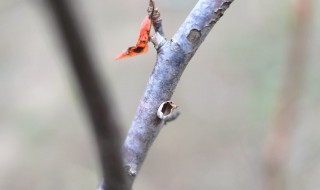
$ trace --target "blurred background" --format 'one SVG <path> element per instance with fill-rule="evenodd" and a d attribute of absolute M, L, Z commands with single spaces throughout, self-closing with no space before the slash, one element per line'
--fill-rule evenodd
<path fill-rule="evenodd" d="M 244 189 L 269 189 L 312 190 L 319 189 L 320 165 L 320 63 L 320 1 L 312 0 L 257 1 L 253 0 L 242 1 L 236 0 L 212 30 L 187 67 L 175 92 L 172 100 L 179 105 L 182 114 L 177 120 L 165 126 L 153 145 L 134 185 L 134 189 L 146 190 L 181 189 L 189 190 L 200 189 L 223 189 L 227 190 Z M 43 0 L 0 0 L 0 190 L 78 190 L 97 189 L 101 176 L 98 159 L 89 121 L 77 85 L 48 7 Z M 96 65 L 113 100 L 121 124 L 122 142 L 125 137 L 154 64 L 156 53 L 151 44 L 147 54 L 115 62 L 114 57 L 124 49 L 136 43 L 140 24 L 146 13 L 148 1 L 131 0 L 127 1 L 72 0 L 98 65 Z M 155 2 L 162 15 L 164 28 L 167 38 L 171 38 L 196 3 L 196 0 L 162 0 Z"/>

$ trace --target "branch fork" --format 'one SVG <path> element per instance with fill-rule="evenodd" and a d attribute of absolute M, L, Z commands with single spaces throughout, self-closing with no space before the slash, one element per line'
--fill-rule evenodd
<path fill-rule="evenodd" d="M 211 29 L 216 21 L 222 16 L 224 12 L 233 0 L 200 0 L 170 41 L 166 39 L 162 27 L 162 21 L 158 9 L 153 9 L 153 13 L 152 22 L 156 33 L 150 39 L 154 45 L 158 52 L 156 62 L 154 68 L 150 77 L 143 96 L 140 101 L 136 114 L 122 148 L 123 154 L 123 161 L 129 182 L 129 186 L 131 187 L 135 178 L 139 172 L 140 169 L 149 149 L 160 131 L 167 121 L 171 121 L 177 118 L 179 113 L 175 104 L 170 100 L 184 70 L 188 63 Z M 153 0 L 150 5 L 154 6 Z"/>

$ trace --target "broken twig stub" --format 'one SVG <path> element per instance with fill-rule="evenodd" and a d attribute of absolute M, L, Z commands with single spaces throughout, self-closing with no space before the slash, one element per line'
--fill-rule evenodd
<path fill-rule="evenodd" d="M 180 115 L 179 111 L 177 110 L 178 106 L 171 101 L 166 101 L 161 104 L 158 109 L 157 114 L 158 117 L 165 122 L 174 120 L 175 119 Z"/>

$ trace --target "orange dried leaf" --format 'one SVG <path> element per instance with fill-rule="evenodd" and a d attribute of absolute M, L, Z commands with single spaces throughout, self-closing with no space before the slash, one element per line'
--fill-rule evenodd
<path fill-rule="evenodd" d="M 124 58 L 135 56 L 141 54 L 142 54 L 148 51 L 148 43 L 150 36 L 149 37 L 152 22 L 151 19 L 151 18 L 148 14 L 144 19 L 141 25 L 140 29 L 140 33 L 138 41 L 136 45 L 137 46 L 130 47 L 126 50 L 123 51 L 114 59 L 117 60 Z"/>

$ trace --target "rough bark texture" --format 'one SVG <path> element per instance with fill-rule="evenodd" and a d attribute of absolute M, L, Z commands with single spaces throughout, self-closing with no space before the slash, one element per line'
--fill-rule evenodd
<path fill-rule="evenodd" d="M 224 12 L 234 0 L 199 0 L 199 1 L 172 39 L 166 41 L 157 48 L 158 53 L 155 65 L 138 108 L 137 112 L 123 146 L 123 155 L 125 168 L 129 177 L 129 185 L 132 185 L 133 181 L 139 170 L 147 154 L 149 148 L 157 136 L 164 123 L 162 120 L 157 117 L 157 111 L 162 102 L 169 101 L 184 70 L 188 63 L 215 23 L 222 17 Z"/>

